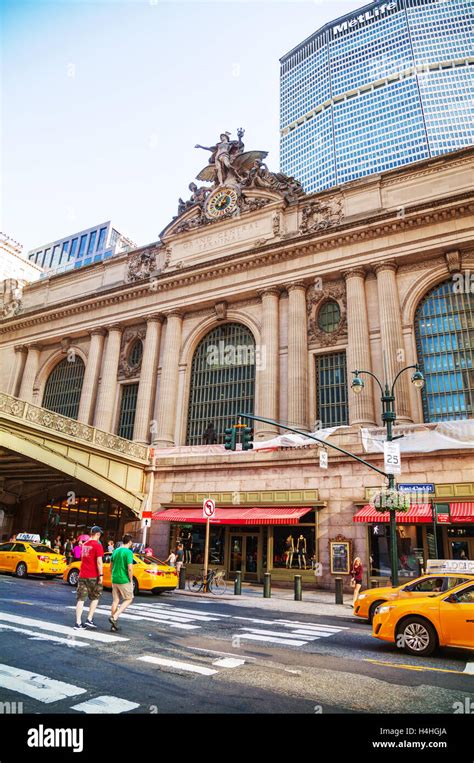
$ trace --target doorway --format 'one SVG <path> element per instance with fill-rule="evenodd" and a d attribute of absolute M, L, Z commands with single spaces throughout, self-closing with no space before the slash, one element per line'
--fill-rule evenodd
<path fill-rule="evenodd" d="M 474 560 L 474 538 L 454 538 L 448 538 L 450 558 L 458 560 L 466 559 L 469 560 Z"/>
<path fill-rule="evenodd" d="M 237 571 L 242 571 L 242 580 L 253 581 L 257 581 L 258 575 L 259 539 L 260 535 L 256 534 L 230 533 L 229 563 L 229 574 L 234 576 Z"/>

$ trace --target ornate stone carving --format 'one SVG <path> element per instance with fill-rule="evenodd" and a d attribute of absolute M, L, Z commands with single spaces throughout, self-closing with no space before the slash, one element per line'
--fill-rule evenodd
<path fill-rule="evenodd" d="M 311 342 L 316 342 L 324 346 L 330 346 L 339 342 L 339 340 L 347 335 L 347 319 L 346 296 L 345 284 L 338 282 L 328 282 L 320 288 L 316 285 L 312 285 L 307 292 L 308 337 Z M 321 308 L 324 304 L 331 300 L 336 301 L 339 307 L 340 313 L 340 321 L 336 330 L 332 332 L 323 331 L 318 324 L 318 315 Z"/>
<path fill-rule="evenodd" d="M 461 263 L 461 254 L 459 250 L 445 252 L 444 256 L 450 273 L 459 273 L 461 270 L 462 261 Z"/>
<path fill-rule="evenodd" d="M 141 368 L 142 359 L 139 360 L 138 364 L 134 366 L 130 366 L 128 359 L 129 353 L 132 346 L 136 340 L 144 341 L 146 334 L 146 326 L 130 326 L 125 329 L 122 335 L 121 346 L 118 368 L 118 379 L 129 379 L 139 376 Z"/>
<path fill-rule="evenodd" d="M 221 133 L 219 141 L 213 146 L 207 148 L 197 143 L 195 147 L 212 152 L 208 165 L 198 174 L 197 180 L 213 182 L 215 188 L 226 185 L 235 186 L 242 182 L 245 172 L 249 170 L 255 161 L 265 158 L 268 152 L 264 151 L 256 151 L 244 152 L 244 144 L 242 140 L 245 131 L 241 127 L 237 131 L 237 140 L 230 140 L 230 132 Z"/>
<path fill-rule="evenodd" d="M 276 236 L 280 235 L 281 229 L 281 216 L 280 212 L 274 212 L 272 219 L 272 225 L 273 235 Z"/>
<path fill-rule="evenodd" d="M 335 196 L 325 201 L 313 201 L 303 207 L 299 232 L 304 234 L 326 229 L 341 223 L 344 217 L 342 209 L 342 196 Z"/>
<path fill-rule="evenodd" d="M 1 288 L 3 292 L 0 296 L 1 317 L 6 319 L 18 315 L 22 310 L 23 285 L 24 286 L 26 282 L 11 278 L 8 278 L 3 281 Z"/>
<path fill-rule="evenodd" d="M 217 318 L 217 320 L 225 320 L 227 316 L 227 303 L 226 301 L 217 302 L 214 306 L 215 313 Z"/>
<path fill-rule="evenodd" d="M 142 459 L 146 459 L 148 455 L 148 447 L 100 430 L 95 429 L 94 432 L 95 433 L 94 442 L 99 445 L 124 454 Z"/>
<path fill-rule="evenodd" d="M 140 251 L 135 254 L 130 255 L 128 262 L 126 281 L 130 282 L 138 281 L 151 277 L 152 273 L 156 271 L 157 267 L 156 262 L 156 251 L 149 248 L 144 250 Z"/>
<path fill-rule="evenodd" d="M 85 424 L 40 407 L 29 405 L 26 414 L 26 419 L 41 426 L 67 435 L 71 435 L 90 442 L 93 440 L 94 428 Z"/>
<path fill-rule="evenodd" d="M 21 400 L 5 394 L 0 393 L 0 411 L 17 417 L 22 418 L 27 404 L 25 401 Z"/>
<path fill-rule="evenodd" d="M 297 200 L 299 196 L 304 195 L 304 192 L 300 182 L 296 180 L 293 176 L 288 176 L 282 173 L 274 173 L 268 170 L 268 166 L 257 158 L 253 163 L 242 183 L 242 188 L 249 188 L 264 189 L 281 194 L 288 202 Z"/>

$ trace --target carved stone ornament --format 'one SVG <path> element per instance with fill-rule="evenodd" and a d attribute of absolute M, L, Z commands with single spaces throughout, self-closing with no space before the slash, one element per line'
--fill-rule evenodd
<path fill-rule="evenodd" d="M 149 248 L 130 255 L 128 263 L 126 278 L 127 282 L 132 282 L 150 278 L 152 274 L 157 270 L 156 255 L 156 251 Z"/>
<path fill-rule="evenodd" d="M 309 233 L 330 228 L 342 222 L 344 216 L 342 208 L 342 196 L 335 196 L 325 201 L 313 201 L 302 207 L 301 220 L 299 230 L 301 234 Z"/>
<path fill-rule="evenodd" d="M 461 263 L 461 254 L 459 250 L 453 250 L 445 253 L 445 257 L 449 272 L 453 274 L 454 273 L 459 273 L 461 270 L 462 261 Z"/>
<path fill-rule="evenodd" d="M 141 368 L 142 359 L 134 366 L 130 366 L 128 359 L 131 348 L 136 340 L 144 341 L 146 334 L 146 326 L 130 326 L 125 329 L 122 335 L 121 344 L 121 348 L 118 367 L 118 379 L 128 379 L 139 376 Z"/>
<path fill-rule="evenodd" d="M 227 316 L 227 303 L 226 301 L 222 301 L 215 304 L 214 307 L 215 312 L 217 320 L 225 320 Z"/>
<path fill-rule="evenodd" d="M 11 278 L 6 278 L 0 286 L 1 291 L 0 296 L 1 318 L 7 319 L 18 315 L 22 310 L 23 287 L 27 282 Z"/>
<path fill-rule="evenodd" d="M 324 346 L 330 346 L 338 343 L 340 339 L 347 335 L 347 319 L 346 296 L 345 284 L 340 282 L 329 282 L 326 284 L 320 284 L 317 282 L 308 288 L 306 297 L 307 303 L 308 327 L 308 337 L 310 342 L 314 342 Z M 333 332 L 326 332 L 319 327 L 318 320 L 319 311 L 327 301 L 333 301 L 337 302 L 340 312 L 340 319 L 338 327 Z"/>

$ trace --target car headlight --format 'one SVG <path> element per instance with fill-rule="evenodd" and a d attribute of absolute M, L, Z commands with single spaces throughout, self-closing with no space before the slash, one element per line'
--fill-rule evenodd
<path fill-rule="evenodd" d="M 367 596 L 367 594 L 363 593 L 365 594 L 360 594 L 358 597 L 359 601 L 361 599 L 365 599 Z"/>
<path fill-rule="evenodd" d="M 383 605 L 376 608 L 378 609 L 375 610 L 375 614 L 383 614 L 387 613 L 392 609 L 395 607 L 388 605 Z"/>

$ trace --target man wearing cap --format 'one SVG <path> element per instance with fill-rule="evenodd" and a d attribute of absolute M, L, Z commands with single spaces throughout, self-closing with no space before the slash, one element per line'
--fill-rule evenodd
<path fill-rule="evenodd" d="M 79 576 L 77 590 L 76 621 L 75 630 L 81 630 L 87 627 L 92 629 L 97 627 L 92 620 L 101 595 L 103 587 L 103 559 L 104 551 L 99 539 L 104 530 L 98 526 L 91 527 L 91 537 L 82 546 L 81 566 Z M 84 626 L 82 623 L 82 614 L 85 602 L 88 597 L 90 604 L 87 619 Z"/>

